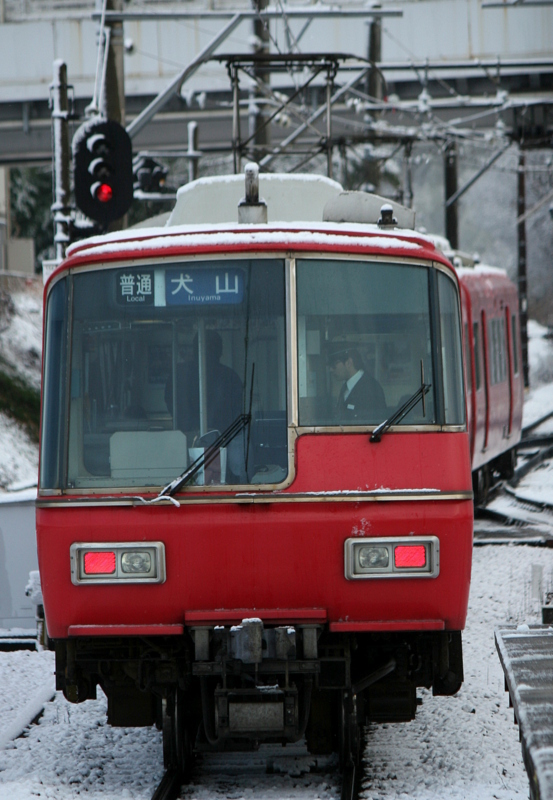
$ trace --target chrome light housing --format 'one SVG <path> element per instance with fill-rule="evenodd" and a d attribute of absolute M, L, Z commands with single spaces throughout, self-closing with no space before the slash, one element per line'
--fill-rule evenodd
<path fill-rule="evenodd" d="M 385 578 L 436 578 L 439 573 L 439 539 L 435 536 L 409 536 L 403 537 L 348 538 L 345 542 L 345 576 L 347 580 Z"/>
<path fill-rule="evenodd" d="M 159 583 L 164 583 L 166 578 L 165 565 L 165 550 L 163 542 L 153 542 L 105 543 L 73 543 L 70 548 L 71 574 L 72 583 L 76 585 L 89 584 Z"/>

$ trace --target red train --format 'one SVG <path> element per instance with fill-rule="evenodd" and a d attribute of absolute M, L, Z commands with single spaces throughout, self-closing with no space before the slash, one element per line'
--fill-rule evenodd
<path fill-rule="evenodd" d="M 521 437 L 524 384 L 523 378 L 518 295 L 516 288 L 504 271 L 493 267 L 475 265 L 458 268 L 461 288 L 462 314 L 466 360 L 467 412 L 475 503 L 485 502 L 490 487 L 496 474 L 507 479 L 513 476 L 516 463 L 516 446 Z"/>
<path fill-rule="evenodd" d="M 245 198 L 243 178 L 203 179 L 183 187 L 166 227 L 114 233 L 76 244 L 46 285 L 40 482 L 37 516 L 38 551 L 48 633 L 56 650 L 56 685 L 74 703 L 95 697 L 99 685 L 107 696 L 111 725 L 160 725 L 166 762 L 185 770 L 194 748 L 242 748 L 262 741 L 291 742 L 305 737 L 312 753 L 339 750 L 344 761 L 357 755 L 362 722 L 412 720 L 417 706 L 416 687 L 430 687 L 437 696 L 456 693 L 463 679 L 461 632 L 465 624 L 471 567 L 473 508 L 470 452 L 480 469 L 482 447 L 495 458 L 504 441 L 494 408 L 497 381 L 487 388 L 486 441 L 478 425 L 467 428 L 462 349 L 462 321 L 479 341 L 475 322 L 485 321 L 485 336 L 511 336 L 515 302 L 491 310 L 494 277 L 486 280 L 483 294 L 466 272 L 460 286 L 454 267 L 428 237 L 413 232 L 413 212 L 362 193 L 342 193 L 338 183 L 315 176 L 263 175 L 259 200 L 255 167 L 248 167 Z M 507 384 L 513 388 L 508 430 L 514 439 L 520 417 L 516 356 Z M 472 360 L 469 422 L 482 413 L 478 366 Z M 493 367 L 504 377 L 503 361 Z"/>

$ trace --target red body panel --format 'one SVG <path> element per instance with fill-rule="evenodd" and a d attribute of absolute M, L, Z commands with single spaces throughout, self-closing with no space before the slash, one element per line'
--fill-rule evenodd
<path fill-rule="evenodd" d="M 512 448 L 521 438 L 523 399 L 522 360 L 519 335 L 513 336 L 511 321 L 512 315 L 516 315 L 518 326 L 518 297 L 516 288 L 505 273 L 498 271 L 474 271 L 466 269 L 460 275 L 463 322 L 470 326 L 468 362 L 467 366 L 471 371 L 472 390 L 467 396 L 467 416 L 469 427 L 472 469 L 476 470 Z M 505 321 L 507 348 L 507 374 L 505 380 L 493 385 L 491 379 L 489 320 L 502 317 Z M 476 390 L 476 377 L 474 343 L 472 332 L 474 323 L 478 323 L 482 382 L 480 388 Z M 518 369 L 516 373 L 514 367 L 514 348 L 516 348 Z"/>
<path fill-rule="evenodd" d="M 403 629 L 463 629 L 469 592 L 472 539 L 472 503 L 468 498 L 405 500 L 405 491 L 418 496 L 431 489 L 452 493 L 471 491 L 467 435 L 462 433 L 387 433 L 380 443 L 370 443 L 367 434 L 304 435 L 298 439 L 296 450 L 297 475 L 290 488 L 272 495 L 274 502 L 253 502 L 254 494 L 241 497 L 241 501 L 146 507 L 50 507 L 37 509 L 37 531 L 40 567 L 49 634 L 52 638 L 67 637 L 71 626 L 198 624 L 202 619 L 220 623 L 268 610 L 279 610 L 279 622 L 311 615 L 336 623 L 365 623 L 364 630 L 392 630 Z M 72 585 L 70 575 L 69 547 L 73 542 L 142 541 L 159 540 L 165 543 L 167 579 L 163 585 Z M 406 536 L 437 535 L 440 540 L 440 574 L 436 579 L 346 580 L 344 576 L 344 541 L 351 536 Z M 372 499 L 355 499 L 358 492 L 375 492 Z M 343 496 L 320 497 L 320 492 L 344 492 Z M 402 492 L 403 499 L 394 499 L 393 491 Z"/>

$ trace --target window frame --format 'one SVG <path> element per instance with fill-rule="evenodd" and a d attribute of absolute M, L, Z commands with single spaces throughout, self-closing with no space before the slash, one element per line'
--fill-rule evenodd
<path fill-rule="evenodd" d="M 303 252 L 260 250 L 227 253 L 223 251 L 197 254 L 184 254 L 140 259 L 129 258 L 111 262 L 85 264 L 69 268 L 53 280 L 48 287 L 47 303 L 58 281 L 66 279 L 65 375 L 72 361 L 73 303 L 73 276 L 89 272 L 114 271 L 130 266 L 163 268 L 168 263 L 219 260 L 223 257 L 230 260 L 253 259 L 282 259 L 284 263 L 284 329 L 287 420 L 288 476 L 283 482 L 276 484 L 230 484 L 223 487 L 226 492 L 240 491 L 257 492 L 281 490 L 292 484 L 296 476 L 295 443 L 298 435 L 320 432 L 344 432 L 344 426 L 300 426 L 298 420 L 299 408 L 296 259 L 357 260 L 427 268 L 429 272 L 429 306 L 433 372 L 438 396 L 435 401 L 436 423 L 394 426 L 389 430 L 403 432 L 466 431 L 466 413 L 463 424 L 446 424 L 444 418 L 443 391 L 443 374 L 441 360 L 441 349 L 437 284 L 437 271 L 443 272 L 455 284 L 460 343 L 462 348 L 461 310 L 459 288 L 451 269 L 442 263 L 424 259 L 359 253 L 316 251 Z M 67 481 L 69 434 L 70 380 L 65 380 L 62 395 L 63 412 L 59 445 L 60 461 L 58 487 L 44 489 L 39 483 L 39 496 L 73 495 L 78 496 L 148 494 L 156 491 L 151 487 L 106 485 L 95 487 L 68 487 Z M 196 494 L 212 494 L 221 492 L 221 485 L 187 487 L 183 493 L 191 490 Z M 374 425 L 347 426 L 346 433 L 366 432 L 374 429 Z M 461 368 L 462 390 L 465 390 L 465 377 Z M 44 455 L 44 436 L 41 442 L 41 461 Z M 49 367 L 45 360 L 44 371 Z"/>
<path fill-rule="evenodd" d="M 295 418 L 298 434 L 325 432 L 332 433 L 355 433 L 372 431 L 377 426 L 372 424 L 350 425 L 335 424 L 331 425 L 307 425 L 298 423 L 299 395 L 298 366 L 299 362 L 298 341 L 297 286 L 296 261 L 309 259 L 335 261 L 340 260 L 370 262 L 409 267 L 422 267 L 428 269 L 428 277 L 430 332 L 432 347 L 432 367 L 436 385 L 433 389 L 435 393 L 436 422 L 427 424 L 392 425 L 389 430 L 393 432 L 467 431 L 467 423 L 465 396 L 466 388 L 462 365 L 460 367 L 461 390 L 463 397 L 460 407 L 464 422 L 457 424 L 445 423 L 445 411 L 442 360 L 441 353 L 440 316 L 437 272 L 444 273 L 455 287 L 459 344 L 462 353 L 461 303 L 459 285 L 451 270 L 439 262 L 415 258 L 404 258 L 396 256 L 386 256 L 368 253 L 356 254 L 341 252 L 333 253 L 313 251 L 308 253 L 295 254 L 291 261 L 293 265 L 293 286 L 296 299 L 296 307 L 294 311 L 290 358 L 295 367 L 294 403 Z"/>

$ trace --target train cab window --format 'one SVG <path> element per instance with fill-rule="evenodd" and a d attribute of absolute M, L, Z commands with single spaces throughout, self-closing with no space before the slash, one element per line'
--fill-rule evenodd
<path fill-rule="evenodd" d="M 517 318 L 516 314 L 512 314 L 511 319 L 511 339 L 513 355 L 513 371 L 516 376 L 519 372 L 518 345 L 517 347 L 518 339 L 518 333 Z"/>
<path fill-rule="evenodd" d="M 482 383 L 481 368 L 481 350 L 479 328 L 479 322 L 473 322 L 473 337 L 474 359 L 475 372 L 476 390 L 478 391 L 481 387 Z"/>
<path fill-rule="evenodd" d="M 193 481 L 197 484 L 275 484 L 287 476 L 287 454 L 284 260 L 267 258 L 254 260 L 195 261 L 92 271 L 74 275 L 67 483 L 70 487 L 162 486 L 179 475 L 223 433 L 228 437 L 213 461 L 201 468 Z"/>
<path fill-rule="evenodd" d="M 420 388 L 422 377 L 426 383 L 434 384 L 428 267 L 352 260 L 297 259 L 297 321 L 299 420 L 300 426 L 378 425 Z M 420 401 L 401 422 L 404 426 L 436 423 L 434 388 L 426 395 L 424 407 Z"/>

